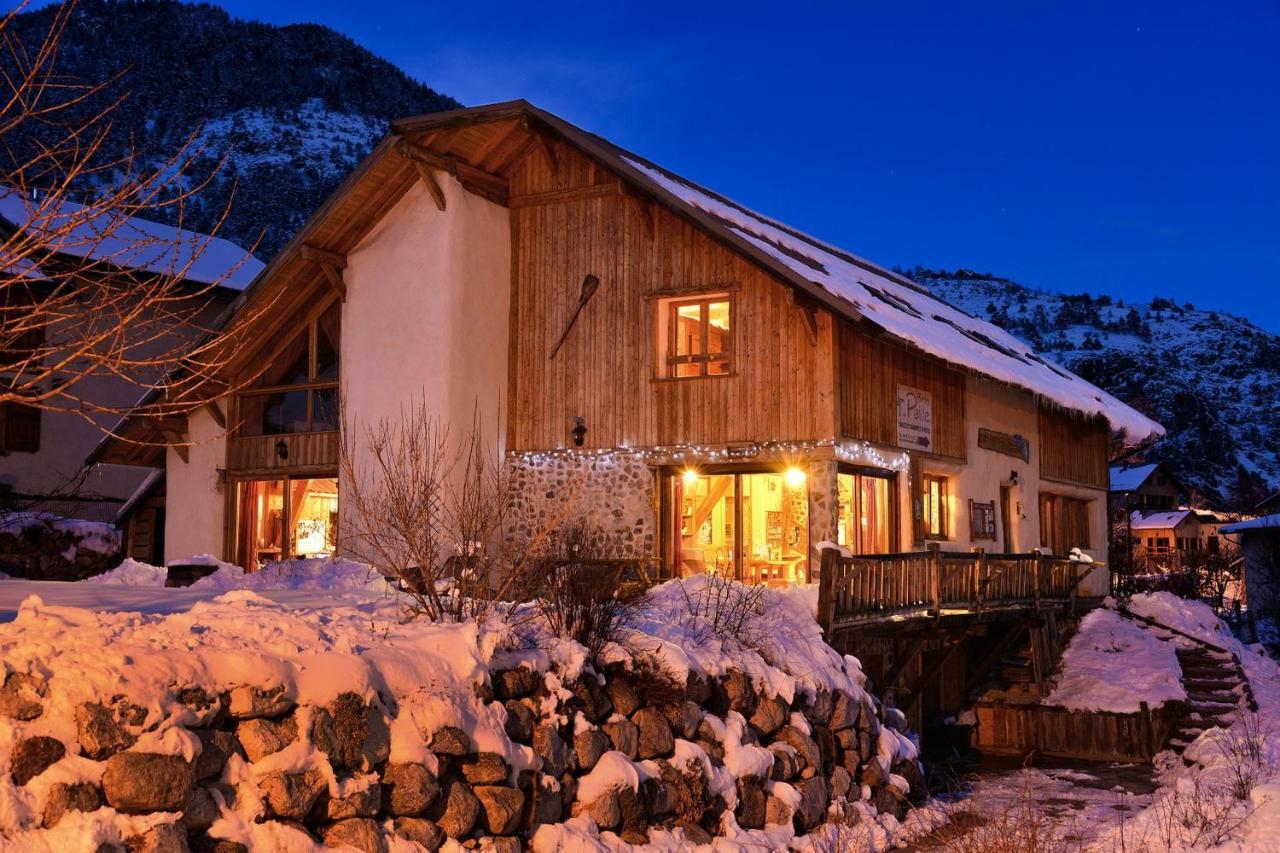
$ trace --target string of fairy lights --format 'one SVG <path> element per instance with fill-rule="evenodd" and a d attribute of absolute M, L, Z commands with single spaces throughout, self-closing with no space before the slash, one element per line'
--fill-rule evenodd
<path fill-rule="evenodd" d="M 566 448 L 538 451 L 512 452 L 511 457 L 529 465 L 538 466 L 563 460 L 587 460 L 609 464 L 630 461 L 669 465 L 717 464 L 752 460 L 762 456 L 777 456 L 798 460 L 817 451 L 830 449 L 838 461 L 903 472 L 909 468 L 910 457 L 907 452 L 883 451 L 867 442 L 818 440 L 814 441 L 772 441 L 740 446 L 709 446 L 690 444 L 637 448 L 624 446 L 607 448 Z"/>

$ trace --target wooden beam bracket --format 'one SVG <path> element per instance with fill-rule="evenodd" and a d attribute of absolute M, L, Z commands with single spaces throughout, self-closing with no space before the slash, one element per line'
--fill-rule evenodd
<path fill-rule="evenodd" d="M 346 302 L 347 292 L 343 271 L 347 265 L 346 255 L 303 244 L 301 251 L 301 258 L 319 266 L 330 288 L 337 294 L 341 301 Z"/>
<path fill-rule="evenodd" d="M 211 416 L 219 428 L 225 431 L 227 427 L 227 419 L 220 405 L 217 400 L 211 400 L 205 405 Z"/>
<path fill-rule="evenodd" d="M 502 206 L 507 206 L 509 199 L 509 185 L 506 179 L 498 175 L 485 171 L 455 157 L 438 154 L 416 145 L 403 138 L 396 143 L 396 150 L 402 157 L 415 163 L 423 164 L 437 171 L 444 171 L 453 176 L 469 191 Z"/>

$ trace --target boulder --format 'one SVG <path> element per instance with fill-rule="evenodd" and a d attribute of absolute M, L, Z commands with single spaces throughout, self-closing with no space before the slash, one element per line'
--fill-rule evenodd
<path fill-rule="evenodd" d="M 44 827 L 51 828 L 57 824 L 68 811 L 92 812 L 101 807 L 103 803 L 101 790 L 97 785 L 89 782 L 78 782 L 76 783 L 56 783 L 50 786 L 42 818 Z"/>
<path fill-rule="evenodd" d="M 574 738 L 574 749 L 579 770 L 584 772 L 589 771 L 594 767 L 604 753 L 612 748 L 611 739 L 603 732 L 596 729 L 579 732 Z"/>
<path fill-rule="evenodd" d="M 774 743 L 781 743 L 791 746 L 802 761 L 801 770 L 809 769 L 818 770 L 822 765 L 821 755 L 818 747 L 813 739 L 796 728 L 788 725 L 779 730 L 775 736 Z"/>
<path fill-rule="evenodd" d="M 767 797 L 765 809 L 765 822 L 767 826 L 792 824 L 794 816 L 793 809 L 788 803 L 771 793 Z"/>
<path fill-rule="evenodd" d="M 702 720 L 703 712 L 700 706 L 688 701 L 684 701 L 666 705 L 660 708 L 676 736 L 686 739 L 693 739 Z"/>
<path fill-rule="evenodd" d="M 195 785 L 188 796 L 180 821 L 181 825 L 189 831 L 198 831 L 208 829 L 219 817 L 221 812 L 216 801 L 208 789 Z"/>
<path fill-rule="evenodd" d="M 176 823 L 165 823 L 153 827 L 142 835 L 128 838 L 125 842 L 126 849 L 131 853 L 188 853 L 189 849 L 186 830 Z"/>
<path fill-rule="evenodd" d="M 528 788 L 526 796 L 529 804 L 527 821 L 531 828 L 543 824 L 552 824 L 557 823 L 561 820 L 563 812 L 563 804 L 561 791 L 550 788 L 542 784 L 535 778 Z"/>
<path fill-rule="evenodd" d="M 432 752 L 436 754 L 457 757 L 465 756 L 471 753 L 473 749 L 470 738 L 465 731 L 457 727 L 451 726 L 443 726 L 433 734 L 430 745 Z"/>
<path fill-rule="evenodd" d="M 582 815 L 589 816 L 600 830 L 615 831 L 621 826 L 622 818 L 616 790 L 609 790 L 590 803 L 574 803 L 573 812 L 574 817 Z"/>
<path fill-rule="evenodd" d="M 134 752 L 118 752 L 107 759 L 102 781 L 103 794 L 107 803 L 118 811 L 131 814 L 180 811 L 184 808 L 195 780 L 192 766 L 180 756 Z"/>
<path fill-rule="evenodd" d="M 712 690 L 710 681 L 690 670 L 686 679 L 686 695 L 688 700 L 700 705 L 704 704 L 712 698 Z"/>
<path fill-rule="evenodd" d="M 429 814 L 449 838 L 464 838 L 472 829 L 477 821 L 480 809 L 480 802 L 465 783 L 457 780 L 445 780 L 442 794 Z"/>
<path fill-rule="evenodd" d="M 97 761 L 105 760 L 112 755 L 130 747 L 136 742 L 136 737 L 125 729 L 117 714 L 99 703 L 86 702 L 79 705 L 75 712 L 78 739 L 84 756 Z"/>
<path fill-rule="evenodd" d="M 28 721 L 38 718 L 43 712 L 42 699 L 46 691 L 45 682 L 35 676 L 20 672 L 12 672 L 6 676 L 0 689 L 0 714 L 20 721 Z"/>
<path fill-rule="evenodd" d="M 298 728 L 296 719 L 291 716 L 279 721 L 262 718 L 254 718 L 241 721 L 236 728 L 236 736 L 243 748 L 245 754 L 250 762 L 256 762 L 265 757 L 281 750 L 298 738 Z"/>
<path fill-rule="evenodd" d="M 328 756 L 332 766 L 338 770 L 368 771 L 386 759 L 389 752 L 389 731 L 379 709 L 366 703 L 357 693 L 344 692 L 327 706 L 315 709 L 311 721 L 310 739 L 317 748 Z"/>
<path fill-rule="evenodd" d="M 811 723 L 819 725 L 826 725 L 832 728 L 839 728 L 832 723 L 836 699 L 836 693 L 823 688 L 817 690 L 810 704 L 804 708 L 804 714 Z"/>
<path fill-rule="evenodd" d="M 493 753 L 486 752 L 461 759 L 457 764 L 464 778 L 472 785 L 499 785 L 504 784 L 509 780 L 510 770 L 503 756 Z"/>
<path fill-rule="evenodd" d="M 773 767 L 771 773 L 771 780 L 789 782 L 797 777 L 801 770 L 801 760 L 796 750 L 788 744 L 774 741 L 768 748 L 773 755 Z"/>
<path fill-rule="evenodd" d="M 623 834 L 633 838 L 641 839 L 640 843 L 647 842 L 648 813 L 644 796 L 639 792 L 629 787 L 622 787 L 616 792 L 621 824 L 621 830 Z"/>
<path fill-rule="evenodd" d="M 766 805 L 767 799 L 764 782 L 761 778 L 751 776 L 740 778 L 737 783 L 738 803 L 735 813 L 738 824 L 745 829 L 758 829 L 764 827 L 766 820 Z"/>
<path fill-rule="evenodd" d="M 646 707 L 637 711 L 632 718 L 639 731 L 638 746 L 638 754 L 641 759 L 649 759 L 669 756 L 674 748 L 674 741 L 669 724 L 664 716 L 657 709 Z"/>
<path fill-rule="evenodd" d="M 712 844 L 714 840 L 713 836 L 704 829 L 696 822 L 677 822 L 677 826 L 683 833 L 686 841 L 691 845 L 699 847 Z"/>
<path fill-rule="evenodd" d="M 842 798 L 848 798 L 852 789 L 853 783 L 853 779 L 851 774 L 844 766 L 837 766 L 832 770 L 830 778 L 832 791 L 832 796 L 837 799 Z"/>
<path fill-rule="evenodd" d="M 818 749 L 821 770 L 825 773 L 830 771 L 836 762 L 837 752 L 835 739 L 831 730 L 823 726 L 813 726 L 811 736 Z"/>
<path fill-rule="evenodd" d="M 608 682 L 605 689 L 615 712 L 628 717 L 643 705 L 643 701 L 628 679 L 626 675 L 619 673 Z"/>
<path fill-rule="evenodd" d="M 316 801 L 327 788 L 327 783 L 322 773 L 314 768 L 301 773 L 273 773 L 258 780 L 258 787 L 266 802 L 270 816 L 290 820 L 301 820 L 310 813 Z"/>
<path fill-rule="evenodd" d="M 365 853 L 387 853 L 388 843 L 377 822 L 369 818 L 360 818 L 356 817 L 338 821 L 325 828 L 322 838 L 325 846 L 335 848 L 350 847 Z"/>
<path fill-rule="evenodd" d="M 366 788 L 342 797 L 329 798 L 325 806 L 326 818 L 335 821 L 358 817 L 376 817 L 381 806 L 382 793 L 380 783 L 375 781 Z"/>
<path fill-rule="evenodd" d="M 494 785 L 480 785 L 473 788 L 473 792 L 480 803 L 484 825 L 489 833 L 496 835 L 509 835 L 515 832 L 519 825 L 524 803 L 524 794 L 516 788 Z"/>
<path fill-rule="evenodd" d="M 506 670 L 493 673 L 492 678 L 495 695 L 502 700 L 523 698 L 534 693 L 543 682 L 543 676 L 530 669 L 521 667 L 513 670 Z"/>
<path fill-rule="evenodd" d="M 759 701 L 755 711 L 748 720 L 759 734 L 766 737 L 771 735 L 787 723 L 790 713 L 788 704 L 779 697 L 767 697 Z"/>
<path fill-rule="evenodd" d="M 570 750 L 554 725 L 547 723 L 542 723 L 535 730 L 532 744 L 534 751 L 542 760 L 543 764 L 542 769 L 544 773 L 557 777 L 569 770 Z"/>
<path fill-rule="evenodd" d="M 637 758 L 639 741 L 639 730 L 636 725 L 627 719 L 618 719 L 604 724 L 602 729 L 612 744 L 612 748 L 624 754 L 633 759 Z"/>
<path fill-rule="evenodd" d="M 804 830 L 810 830 L 822 823 L 825 818 L 830 798 L 829 784 L 825 778 L 819 775 L 799 782 L 795 786 L 801 795 L 801 800 L 797 815 Z"/>
<path fill-rule="evenodd" d="M 888 774 L 882 761 L 878 758 L 874 758 L 862 766 L 859 778 L 860 783 L 874 789 L 888 783 Z"/>
<path fill-rule="evenodd" d="M 907 801 L 891 786 L 885 785 L 877 790 L 872 797 L 872 802 L 878 813 L 893 815 L 899 820 L 903 819 L 907 811 Z"/>
<path fill-rule="evenodd" d="M 381 793 L 383 810 L 393 816 L 414 816 L 422 814 L 435 802 L 440 792 L 440 788 L 435 776 L 425 766 L 416 763 L 388 764 L 382 775 Z"/>
<path fill-rule="evenodd" d="M 536 717 L 533 711 L 524 702 L 517 700 L 507 700 L 504 704 L 507 714 L 505 725 L 506 734 L 512 741 L 525 744 L 530 743 L 536 722 Z"/>
<path fill-rule="evenodd" d="M 422 818 L 408 817 L 399 817 L 394 820 L 393 831 L 396 836 L 419 845 L 431 853 L 435 853 L 444 843 L 446 839 L 446 833 L 436 823 Z"/>
<path fill-rule="evenodd" d="M 610 698 L 594 676 L 587 675 L 574 682 L 571 688 L 573 696 L 569 704 L 580 709 L 589 722 L 598 723 L 605 719 L 612 713 L 613 705 Z"/>
<path fill-rule="evenodd" d="M 745 673 L 733 669 L 722 679 L 722 685 L 728 700 L 729 709 L 739 712 L 746 718 L 750 719 L 755 710 L 757 702 L 757 696 L 749 678 Z"/>
<path fill-rule="evenodd" d="M 230 755 L 239 754 L 244 758 L 244 750 L 235 735 L 227 731 L 198 729 L 194 731 L 201 743 L 201 750 L 195 759 L 194 770 L 197 780 L 204 780 L 220 776 Z"/>
<path fill-rule="evenodd" d="M 832 730 L 837 731 L 854 727 L 858 725 L 860 713 L 860 703 L 849 694 L 843 691 L 836 691 L 832 713 L 827 724 Z"/>
<path fill-rule="evenodd" d="M 42 773 L 49 767 L 64 757 L 67 749 L 60 740 L 46 736 L 32 736 L 18 741 L 11 751 L 10 758 L 10 771 L 15 783 L 20 786 Z"/>
<path fill-rule="evenodd" d="M 294 699 L 288 696 L 283 685 L 267 690 L 251 685 L 241 685 L 230 690 L 224 703 L 228 715 L 232 718 L 238 720 L 267 717 L 281 717 L 291 712 L 296 706 Z"/>

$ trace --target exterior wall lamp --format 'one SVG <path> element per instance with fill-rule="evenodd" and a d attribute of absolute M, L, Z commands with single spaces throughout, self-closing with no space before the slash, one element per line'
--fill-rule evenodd
<path fill-rule="evenodd" d="M 283 439 L 279 439 L 275 445 L 275 451 L 277 458 L 283 461 L 288 459 L 289 453 L 288 443 Z"/>
<path fill-rule="evenodd" d="M 575 416 L 575 425 L 571 431 L 571 435 L 575 446 L 580 447 L 584 445 L 585 436 L 588 430 L 585 424 L 585 418 L 582 416 Z"/>

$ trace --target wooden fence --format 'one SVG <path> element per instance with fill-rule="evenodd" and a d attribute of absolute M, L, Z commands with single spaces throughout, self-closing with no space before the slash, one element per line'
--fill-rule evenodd
<path fill-rule="evenodd" d="M 1156 753 L 1163 749 L 1182 707 L 1171 703 L 1153 713 L 1144 702 L 1137 713 L 1122 713 L 1073 710 L 1058 706 L 980 701 L 975 704 L 977 722 L 975 747 L 981 752 L 1022 756 L 1032 752 L 1054 757 L 1101 761 L 1150 763 Z"/>
<path fill-rule="evenodd" d="M 944 610 L 978 611 L 993 606 L 1068 602 L 1090 566 L 1066 559 L 1038 554 L 988 554 L 980 549 L 970 552 L 945 552 L 932 547 L 921 552 L 844 557 L 836 549 L 823 550 L 819 586 L 819 622 L 829 631 L 844 624 L 911 612 L 939 615 Z"/>

